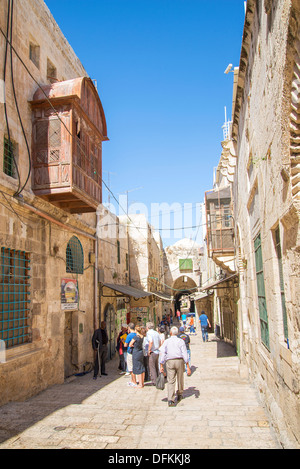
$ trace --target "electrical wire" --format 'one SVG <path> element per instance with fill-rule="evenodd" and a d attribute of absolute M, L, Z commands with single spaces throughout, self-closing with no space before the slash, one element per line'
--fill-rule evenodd
<path fill-rule="evenodd" d="M 173 231 L 180 230 L 193 229 L 198 228 L 202 226 L 206 226 L 206 222 L 201 224 L 188 227 L 170 228 L 154 228 L 155 231 Z M 228 220 L 229 218 L 233 218 L 232 215 L 219 215 L 221 216 L 216 216 L 213 221 L 215 222 L 219 222 L 223 220 L 224 219 Z M 105 228 L 109 226 L 115 226 L 120 225 L 116 222 L 112 223 L 109 223 L 104 225 L 100 225 L 100 228 Z M 148 230 L 148 227 L 140 227 L 140 229 Z"/>
<path fill-rule="evenodd" d="M 1 31 L 4 36 L 5 40 L 4 68 L 3 71 L 4 94 L 6 90 L 6 70 L 7 66 L 8 44 L 12 44 L 11 43 L 8 38 L 9 34 L 12 35 L 11 28 L 11 0 L 8 0 L 8 2 L 6 34 L 3 34 L 2 28 Z M 7 132 L 8 136 L 9 150 L 11 153 L 14 163 L 15 168 L 17 173 L 18 183 L 18 191 L 20 187 L 21 182 L 20 181 L 20 176 L 19 171 L 13 150 L 13 146 L 11 138 L 10 129 L 8 121 L 8 115 L 7 110 L 6 99 L 4 95 L 4 110 Z"/>
<path fill-rule="evenodd" d="M 7 30 L 6 35 L 0 26 L 0 31 L 6 40 L 4 68 L 4 83 L 6 76 L 6 68 L 8 44 L 10 45 L 11 67 L 12 80 L 15 102 L 17 108 L 18 114 L 27 148 L 30 164 L 27 178 L 25 183 L 20 189 L 20 178 L 17 166 L 16 169 L 18 173 L 19 185 L 18 189 L 15 195 L 19 195 L 23 190 L 27 183 L 31 172 L 31 161 L 29 148 L 19 111 L 14 87 L 12 59 L 12 51 L 13 51 L 29 75 L 41 90 L 50 106 L 73 140 L 76 138 L 75 142 L 81 153 L 86 157 L 86 155 L 83 151 L 76 137 L 72 134 L 63 121 L 49 99 L 44 90 L 36 80 L 31 73 L 24 62 L 21 58 L 12 44 L 12 24 L 13 0 L 8 0 Z M 119 201 L 101 176 L 99 176 L 102 183 L 132 224 L 140 233 L 143 228 L 136 226 L 126 211 L 122 206 Z M 173 228 L 168 229 L 164 228 L 157 229 L 157 231 L 173 231 L 177 230 L 198 228 L 193 245 L 189 251 L 185 259 L 188 259 L 194 247 L 200 226 L 206 226 L 206 222 L 202 224 L 189 227 Z M 8 39 L 9 29 L 9 19 L 11 16 L 10 40 Z M 10 17 L 10 1 L 12 1 L 12 11 Z M 6 114 L 7 128 L 8 126 L 7 112 Z M 145 240 L 147 241 L 147 238 L 141 233 Z M 162 278 L 163 273 L 159 278 L 158 281 Z M 171 286 L 167 286 L 175 291 Z M 196 290 L 197 287 L 191 288 Z M 171 273 L 177 269 L 176 267 Z M 5 113 L 6 111 L 6 105 L 5 107 Z M 9 142 L 10 140 L 10 134 L 9 136 Z"/>
<path fill-rule="evenodd" d="M 1 27 L 0 26 L 0 31 L 10 45 L 11 48 L 14 52 L 16 56 L 20 61 L 29 75 L 37 85 L 42 92 L 53 111 L 72 139 L 75 139 L 75 143 L 80 150 L 84 157 L 86 157 L 86 155 L 82 150 L 81 146 L 78 143 L 77 137 L 72 134 L 66 125 L 60 117 L 57 111 L 52 104 L 47 95 L 42 87 L 33 76 L 24 62 L 14 47 Z M 117 203 L 120 208 L 124 213 L 136 229 L 140 231 L 140 227 L 136 226 L 132 220 L 129 216 L 126 210 L 123 208 L 114 194 L 110 189 L 101 176 L 99 176 L 102 182 L 108 191 Z M 147 241 L 147 238 L 141 233 L 145 240 Z"/>
<path fill-rule="evenodd" d="M 21 188 L 18 188 L 17 192 L 14 195 L 15 197 L 21 194 L 21 193 L 24 189 L 29 179 L 31 172 L 31 156 L 28 142 L 24 128 L 20 113 L 16 94 L 14 80 L 13 62 L 12 51 L 12 40 L 13 22 L 13 18 L 14 0 L 11 0 L 11 16 L 10 25 L 11 23 L 10 30 L 10 51 L 11 73 L 11 80 L 14 99 L 17 112 L 22 131 L 25 142 L 26 147 L 28 156 L 28 160 L 29 164 L 28 173 L 25 182 Z"/>

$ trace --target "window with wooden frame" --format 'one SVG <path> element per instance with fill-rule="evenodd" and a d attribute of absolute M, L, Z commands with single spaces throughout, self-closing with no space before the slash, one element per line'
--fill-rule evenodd
<path fill-rule="evenodd" d="M 35 130 L 36 158 L 36 162 L 39 164 L 54 164 L 58 163 L 60 159 L 61 143 L 61 121 L 57 118 L 46 120 L 42 120 L 38 121 Z"/>
<path fill-rule="evenodd" d="M 0 256 L 0 339 L 4 341 L 6 349 L 31 342 L 30 311 L 30 278 L 29 274 L 30 270 L 30 261 L 29 254 L 23 251 L 1 247 Z"/>

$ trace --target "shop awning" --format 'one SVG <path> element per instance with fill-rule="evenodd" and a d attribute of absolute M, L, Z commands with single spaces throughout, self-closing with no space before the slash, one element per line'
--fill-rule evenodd
<path fill-rule="evenodd" d="M 152 292 L 151 294 L 160 298 L 161 299 L 163 299 L 165 301 L 172 301 L 172 296 L 169 295 L 165 293 L 161 292 Z"/>
<path fill-rule="evenodd" d="M 104 283 L 103 283 L 102 284 L 102 285 L 120 293 L 121 293 L 125 296 L 130 296 L 136 298 L 143 298 L 147 297 L 152 296 L 152 293 L 142 290 L 126 285 Z"/>
<path fill-rule="evenodd" d="M 236 273 L 234 274 L 229 276 L 222 279 L 209 284 L 206 286 L 201 288 L 200 291 L 201 292 L 212 289 L 217 288 L 221 284 L 229 281 L 234 279 L 238 277 L 238 273 Z"/>
<path fill-rule="evenodd" d="M 203 299 L 208 297 L 209 295 L 206 293 L 198 292 L 192 296 L 191 299 L 193 299 L 195 301 Z"/>

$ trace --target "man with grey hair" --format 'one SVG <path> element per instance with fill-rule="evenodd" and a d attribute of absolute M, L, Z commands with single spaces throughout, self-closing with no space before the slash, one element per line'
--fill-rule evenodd
<path fill-rule="evenodd" d="M 190 376 L 191 372 L 188 361 L 188 355 L 185 342 L 177 336 L 178 334 L 178 327 L 173 326 L 170 331 L 170 336 L 161 346 L 159 359 L 160 365 L 160 371 L 163 372 L 163 365 L 166 364 L 167 377 L 168 383 L 168 407 L 175 406 L 175 391 L 176 377 L 178 386 L 177 395 L 177 402 L 180 402 L 183 397 L 184 379 L 185 363 L 187 367 L 187 375 Z"/>
<path fill-rule="evenodd" d="M 149 368 L 152 385 L 156 385 L 156 380 L 158 376 L 159 368 L 159 348 L 161 344 L 160 336 L 158 332 L 154 330 L 154 324 L 150 322 L 146 323 L 147 332 L 148 348 L 149 364 Z"/>

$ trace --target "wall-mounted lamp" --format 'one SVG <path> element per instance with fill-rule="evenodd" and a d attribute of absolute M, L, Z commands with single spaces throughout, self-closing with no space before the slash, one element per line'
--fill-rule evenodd
<path fill-rule="evenodd" d="M 232 70 L 231 70 L 233 66 L 233 64 L 229 64 L 226 69 L 224 73 L 227 74 L 231 71 L 232 72 L 234 71 Z"/>

